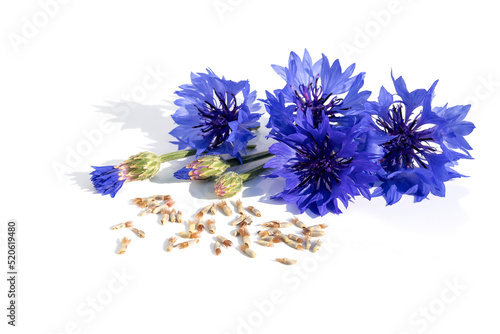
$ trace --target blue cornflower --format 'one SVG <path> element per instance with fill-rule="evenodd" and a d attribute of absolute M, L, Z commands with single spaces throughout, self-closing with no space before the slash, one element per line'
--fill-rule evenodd
<path fill-rule="evenodd" d="M 461 106 L 432 108 L 431 104 L 437 82 L 435 81 L 429 90 L 421 89 L 409 92 L 402 77 L 396 80 L 392 77 L 397 95 L 397 99 L 382 86 L 377 102 L 366 102 L 366 111 L 372 115 L 374 128 L 378 138 L 384 138 L 379 148 L 381 155 L 380 164 L 382 168 L 379 174 L 380 183 L 372 196 L 383 196 L 388 204 L 392 205 L 400 200 L 403 194 L 413 195 L 417 202 L 423 200 L 431 193 L 437 196 L 445 196 L 445 181 L 462 176 L 451 168 L 461 158 L 471 158 L 468 150 L 472 149 L 464 137 L 472 132 L 474 128 L 473 122 L 464 121 L 471 105 Z"/>
<path fill-rule="evenodd" d="M 103 195 L 109 195 L 113 198 L 120 189 L 126 180 L 126 179 L 120 176 L 120 170 L 114 166 L 97 166 L 99 167 L 92 166 L 95 170 L 90 173 L 92 182 L 97 192 Z"/>
<path fill-rule="evenodd" d="M 143 152 L 131 156 L 126 160 L 120 164 L 115 166 L 91 166 L 95 169 L 90 173 L 92 182 L 97 192 L 103 195 L 109 195 L 113 198 L 121 188 L 125 182 L 148 179 L 154 176 L 158 171 L 162 162 L 167 160 L 171 155 L 158 156 L 151 152 Z"/>
<path fill-rule="evenodd" d="M 307 109 L 304 113 L 298 113 L 294 119 L 280 128 L 276 128 L 270 136 L 278 142 L 272 145 L 268 151 L 276 156 L 265 164 L 265 168 L 276 168 L 269 177 L 282 177 L 286 179 L 284 190 L 270 198 L 281 198 L 288 202 L 295 202 L 301 213 L 309 209 L 314 213 L 322 216 L 329 212 L 341 213 L 338 200 L 347 208 L 349 200 L 356 196 L 361 195 L 369 199 L 371 184 L 377 180 L 376 173 L 380 168 L 376 163 L 371 153 L 358 151 L 359 144 L 356 139 L 362 130 L 360 125 L 355 125 L 348 131 L 343 131 L 331 126 L 325 113 L 321 112 L 322 120 L 316 125 L 312 110 Z"/>
<path fill-rule="evenodd" d="M 197 150 L 197 156 L 203 153 L 220 154 L 229 154 L 234 157 L 241 158 L 241 153 L 245 153 L 248 141 L 256 136 L 250 130 L 259 126 L 260 114 L 255 112 L 261 107 L 258 103 L 254 103 L 256 99 L 256 91 L 250 92 L 250 86 L 247 80 L 236 82 L 220 78 L 207 68 L 207 74 L 203 73 L 191 74 L 191 80 L 192 84 L 180 85 L 181 90 L 175 93 L 181 98 L 174 102 L 179 108 L 171 118 L 179 125 L 169 133 L 179 140 L 173 143 L 178 144 L 180 150 L 189 147 Z"/>
<path fill-rule="evenodd" d="M 288 67 L 272 65 L 273 69 L 286 81 L 285 87 L 274 91 L 274 94 L 266 91 L 267 99 L 263 101 L 270 116 L 268 127 L 274 128 L 276 122 L 280 123 L 283 118 L 290 118 L 299 111 L 303 113 L 309 109 L 312 113 L 315 126 L 322 118 L 322 114 L 325 114 L 330 122 L 340 124 L 352 118 L 364 109 L 364 104 L 370 95 L 369 91 L 359 91 L 364 83 L 364 72 L 352 77 L 355 67 L 354 63 L 343 72 L 338 59 L 331 66 L 328 59 L 325 55 L 313 64 L 312 59 L 306 49 L 302 60 L 296 53 L 291 52 L 289 59 Z"/>

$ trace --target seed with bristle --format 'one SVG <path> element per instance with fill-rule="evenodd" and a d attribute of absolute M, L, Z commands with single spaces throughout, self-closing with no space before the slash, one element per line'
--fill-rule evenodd
<path fill-rule="evenodd" d="M 120 246 L 119 254 L 124 254 L 126 252 L 127 248 L 131 241 L 131 239 L 129 238 L 124 237 L 121 241 L 121 248 Z"/>
<path fill-rule="evenodd" d="M 306 228 L 310 231 L 315 231 L 327 228 L 329 226 L 325 224 L 320 224 L 318 225 L 313 225 Z"/>
<path fill-rule="evenodd" d="M 216 256 L 217 256 L 221 254 L 221 243 L 218 241 L 216 241 L 214 245 L 214 249 Z"/>
<path fill-rule="evenodd" d="M 196 222 L 192 220 L 189 220 L 188 223 L 188 231 L 194 233 L 192 232 L 196 232 Z"/>
<path fill-rule="evenodd" d="M 181 211 L 177 211 L 176 216 L 176 220 L 178 223 L 182 223 L 183 221 L 182 213 Z"/>
<path fill-rule="evenodd" d="M 321 230 L 314 230 L 312 231 L 308 229 L 303 229 L 302 233 L 305 235 L 307 235 L 313 237 L 320 237 L 325 235 L 326 233 L 325 231 Z"/>
<path fill-rule="evenodd" d="M 288 237 L 288 238 L 297 242 L 301 244 L 305 241 L 298 236 L 293 234 L 289 234 Z"/>
<path fill-rule="evenodd" d="M 236 202 L 236 209 L 238 210 L 236 210 L 240 215 L 244 215 L 245 211 L 244 210 L 244 206 L 243 208 L 242 202 L 239 198 Z"/>
<path fill-rule="evenodd" d="M 245 221 L 243 221 L 237 225 L 239 229 L 240 228 L 243 228 L 248 226 L 249 224 Z"/>
<path fill-rule="evenodd" d="M 196 224 L 196 230 L 199 232 L 203 232 L 201 231 L 205 230 L 205 226 L 203 221 L 202 220 L 198 220 Z"/>
<path fill-rule="evenodd" d="M 250 236 L 250 232 L 244 227 L 238 229 L 239 234 L 242 238 L 242 242 L 248 246 L 250 246 L 251 242 Z"/>
<path fill-rule="evenodd" d="M 295 224 L 297 227 L 302 228 L 306 228 L 307 226 L 296 217 L 293 217 L 291 220 L 293 224 Z"/>
<path fill-rule="evenodd" d="M 214 219 L 208 219 L 206 223 L 208 228 L 208 232 L 211 234 L 214 234 L 216 232 L 215 221 Z"/>
<path fill-rule="evenodd" d="M 169 199 L 165 201 L 165 203 L 170 209 L 175 203 L 175 201 L 173 199 Z"/>
<path fill-rule="evenodd" d="M 169 207 L 165 204 L 161 205 L 160 205 L 153 209 L 153 213 L 159 213 L 164 210 L 167 210 L 168 208 Z"/>
<path fill-rule="evenodd" d="M 177 240 L 177 238 L 176 237 L 173 237 L 169 238 L 167 243 L 166 250 L 168 252 L 172 251 L 172 250 L 174 246 L 174 244 Z"/>
<path fill-rule="evenodd" d="M 246 217 L 245 215 L 240 215 L 239 217 L 232 221 L 231 225 L 233 226 L 237 225 L 243 221 Z"/>
<path fill-rule="evenodd" d="M 275 228 L 271 228 L 267 230 L 270 236 L 271 235 L 281 235 L 282 233 L 279 229 Z"/>
<path fill-rule="evenodd" d="M 201 220 L 203 217 L 204 213 L 201 211 L 199 212 L 195 215 L 195 219 L 197 220 Z"/>
<path fill-rule="evenodd" d="M 223 246 L 227 248 L 227 247 L 231 247 L 232 246 L 232 242 L 224 237 L 220 235 L 219 234 L 216 238 L 216 240 L 222 244 Z"/>
<path fill-rule="evenodd" d="M 290 240 L 288 236 L 284 234 L 282 234 L 281 237 L 283 241 L 283 242 L 288 243 Z"/>
<path fill-rule="evenodd" d="M 253 214 L 258 217 L 261 217 L 262 216 L 260 211 L 254 207 L 252 206 L 248 206 L 247 209 L 249 211 Z"/>
<path fill-rule="evenodd" d="M 183 242 L 176 245 L 173 247 L 180 247 L 178 248 L 182 249 L 186 248 L 190 246 L 198 243 L 200 239 L 192 239 L 186 242 Z"/>
<path fill-rule="evenodd" d="M 238 229 L 239 235 L 242 236 L 250 236 L 250 232 L 245 228 L 247 227 L 242 227 Z"/>
<path fill-rule="evenodd" d="M 148 202 L 148 208 L 152 209 L 153 211 L 156 207 L 160 206 L 160 203 L 154 200 L 152 200 Z"/>
<path fill-rule="evenodd" d="M 169 223 L 170 215 L 170 211 L 168 210 L 164 211 L 166 212 L 162 212 L 162 216 L 163 214 L 161 221 L 162 225 L 165 225 L 168 221 Z"/>
<path fill-rule="evenodd" d="M 308 250 L 311 248 L 311 237 L 309 236 L 305 236 L 305 249 Z"/>
<path fill-rule="evenodd" d="M 266 236 L 262 238 L 261 239 L 261 240 L 270 242 L 274 243 L 278 243 L 282 242 L 282 238 L 279 236 Z"/>
<path fill-rule="evenodd" d="M 269 241 L 265 241 L 261 239 L 262 240 L 258 240 L 257 243 L 258 244 L 262 246 L 269 247 L 274 247 L 274 243 Z"/>
<path fill-rule="evenodd" d="M 140 216 L 144 216 L 149 214 L 153 211 L 152 210 L 151 208 L 147 208 L 147 209 L 141 212 L 140 215 Z"/>
<path fill-rule="evenodd" d="M 297 260 L 286 258 L 276 258 L 276 261 L 286 265 L 293 265 L 297 263 Z"/>
<path fill-rule="evenodd" d="M 261 239 L 262 238 L 268 236 L 272 236 L 269 233 L 269 231 L 265 230 L 261 231 L 258 231 L 257 233 Z"/>
<path fill-rule="evenodd" d="M 256 257 L 256 253 L 252 250 L 250 249 L 248 245 L 244 244 L 240 246 L 241 251 L 242 251 L 247 255 L 252 258 L 254 258 Z"/>
<path fill-rule="evenodd" d="M 181 231 L 180 233 L 179 231 L 179 236 L 183 238 L 187 238 L 192 239 L 200 238 L 199 232 L 195 232 Z"/>
<path fill-rule="evenodd" d="M 146 202 L 146 206 L 148 206 L 148 207 L 152 205 L 159 204 L 158 202 L 151 197 L 147 198 L 142 199 Z"/>
<path fill-rule="evenodd" d="M 215 203 L 213 203 L 209 210 L 209 213 L 213 215 L 215 215 L 217 211 Z"/>
<path fill-rule="evenodd" d="M 250 216 L 248 216 L 242 221 L 249 225 L 251 225 L 253 221 L 252 217 Z"/>
<path fill-rule="evenodd" d="M 145 232 L 141 231 L 143 230 L 139 230 L 136 228 L 131 228 L 131 230 L 135 233 L 141 238 L 145 238 Z"/>
<path fill-rule="evenodd" d="M 279 222 L 277 221 L 269 221 L 271 222 L 262 223 L 261 226 L 271 228 L 278 228 L 279 226 Z"/>
<path fill-rule="evenodd" d="M 176 213 L 177 213 L 175 209 L 174 209 L 170 212 L 170 216 L 169 218 L 170 222 L 174 222 L 172 223 L 176 222 Z"/>
<path fill-rule="evenodd" d="M 148 200 L 144 198 L 136 198 L 134 199 L 133 199 L 132 203 L 138 205 L 142 204 L 144 202 Z"/>
<path fill-rule="evenodd" d="M 247 245 L 250 246 L 251 244 L 251 240 L 249 236 L 242 236 L 242 243 Z"/>
<path fill-rule="evenodd" d="M 127 221 L 127 222 L 114 225 L 111 229 L 114 230 L 125 228 L 129 228 L 133 226 L 133 222 L 131 221 Z"/>
<path fill-rule="evenodd" d="M 206 206 L 199 211 L 203 214 L 206 214 L 210 211 L 213 206 L 213 202 L 212 204 Z"/>
<path fill-rule="evenodd" d="M 217 206 L 221 212 L 222 211 L 226 216 L 230 216 L 232 215 L 232 211 L 227 204 L 225 200 L 224 200 L 217 202 Z"/>
<path fill-rule="evenodd" d="M 284 242 L 289 246 L 298 250 L 302 250 L 305 248 L 302 245 L 295 241 L 288 239 L 289 240 Z"/>
<path fill-rule="evenodd" d="M 321 241 L 323 240 L 317 240 L 314 247 L 312 248 L 312 252 L 314 253 L 318 252 L 323 242 Z"/>

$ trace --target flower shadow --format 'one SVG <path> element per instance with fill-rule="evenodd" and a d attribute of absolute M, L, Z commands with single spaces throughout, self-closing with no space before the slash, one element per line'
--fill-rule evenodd
<path fill-rule="evenodd" d="M 97 112 L 113 116 L 107 121 L 117 124 L 121 130 L 125 130 L 138 129 L 152 142 L 144 147 L 156 153 L 162 154 L 169 151 L 175 150 L 177 147 L 169 142 L 175 139 L 169 135 L 170 130 L 174 128 L 174 122 L 168 115 L 173 113 L 176 108 L 172 101 L 166 100 L 164 105 L 146 105 L 130 101 L 120 101 L 116 102 L 106 101 L 105 104 L 96 106 Z"/>

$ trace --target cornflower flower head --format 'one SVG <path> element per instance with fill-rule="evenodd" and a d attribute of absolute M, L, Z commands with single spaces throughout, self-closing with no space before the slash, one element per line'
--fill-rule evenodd
<path fill-rule="evenodd" d="M 204 153 L 217 154 L 228 154 L 234 157 L 241 157 L 241 153 L 245 153 L 248 141 L 255 136 L 251 130 L 258 127 L 260 114 L 256 113 L 260 106 L 256 101 L 256 91 L 251 92 L 248 81 L 242 81 L 236 82 L 220 78 L 207 68 L 207 73 L 191 74 L 191 84 L 182 85 L 176 93 L 180 98 L 174 102 L 180 108 L 171 116 L 178 126 L 169 133 L 179 141 L 174 142 L 181 149 L 189 147 L 197 150 L 197 156 Z"/>
<path fill-rule="evenodd" d="M 471 158 L 468 150 L 472 149 L 464 137 L 472 132 L 474 124 L 464 120 L 471 105 L 449 107 L 432 107 L 432 102 L 437 81 L 433 83 L 429 90 L 421 89 L 409 92 L 402 76 L 397 79 L 392 77 L 396 92 L 393 96 L 383 86 L 379 94 L 378 101 L 366 103 L 367 112 L 372 115 L 375 137 L 383 138 L 382 143 L 378 148 L 381 158 L 379 162 L 382 168 L 379 174 L 380 182 L 377 189 L 373 192 L 372 196 L 383 196 L 388 204 L 392 205 L 400 200 L 404 194 L 413 195 L 416 202 L 422 201 L 431 193 L 437 196 L 445 196 L 445 181 L 462 176 L 451 168 L 462 158 Z"/>
<path fill-rule="evenodd" d="M 336 124 L 347 125 L 343 123 L 355 118 L 364 108 L 364 104 L 372 92 L 366 91 L 360 91 L 364 83 L 364 72 L 353 76 L 355 64 L 351 65 L 343 72 L 339 60 L 335 60 L 331 66 L 327 57 L 323 54 L 321 59 L 314 63 L 306 49 L 302 60 L 296 53 L 291 52 L 287 67 L 272 65 L 273 69 L 286 81 L 285 87 L 274 91 L 274 94 L 266 91 L 267 99 L 263 101 L 270 116 L 270 120 L 267 126 L 273 129 L 277 126 L 273 123 L 279 122 L 283 119 L 291 118 L 298 113 L 305 113 L 308 109 L 312 113 L 315 127 L 323 118 L 323 114 L 327 116 L 328 121 Z"/>
<path fill-rule="evenodd" d="M 296 117 L 282 128 L 274 128 L 274 132 L 270 136 L 278 142 L 270 147 L 269 152 L 276 155 L 265 164 L 265 168 L 274 168 L 273 173 L 267 177 L 282 177 L 286 179 L 284 190 L 270 198 L 281 198 L 287 202 L 296 203 L 301 213 L 309 209 L 314 213 L 322 216 L 329 212 L 340 214 L 339 201 L 347 208 L 348 202 L 356 196 L 361 195 L 369 199 L 371 184 L 377 180 L 376 173 L 380 167 L 374 161 L 374 156 L 368 152 L 358 150 L 359 143 L 356 139 L 363 130 L 361 125 L 355 125 L 347 131 L 342 131 L 330 125 L 329 118 L 325 113 L 321 112 L 322 120 L 316 124 L 312 110 L 306 110 L 305 113 L 298 113 Z"/>

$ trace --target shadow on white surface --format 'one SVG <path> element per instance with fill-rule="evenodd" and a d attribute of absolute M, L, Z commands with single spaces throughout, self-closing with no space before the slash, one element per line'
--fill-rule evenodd
<path fill-rule="evenodd" d="M 119 255 L 119 252 L 121 248 L 121 240 L 122 239 L 118 238 L 116 240 L 117 243 L 115 251 L 115 254 Z"/>
<path fill-rule="evenodd" d="M 152 141 L 146 148 L 154 152 L 166 153 L 174 150 L 171 141 L 176 139 L 168 134 L 175 126 L 173 119 L 166 114 L 172 114 L 176 110 L 172 110 L 173 106 L 169 103 L 162 105 L 145 105 L 130 101 L 109 102 L 108 100 L 107 105 L 94 106 L 97 108 L 97 112 L 113 116 L 109 121 L 118 124 L 122 130 L 133 129 L 139 129 L 148 138 Z"/>
<path fill-rule="evenodd" d="M 453 182 L 449 182 L 446 186 L 446 190 L 447 194 L 444 198 L 431 195 L 427 199 L 417 203 L 413 203 L 413 198 L 409 196 L 405 196 L 397 203 L 391 206 L 385 205 L 385 201 L 381 198 L 375 198 L 370 201 L 355 201 L 346 211 L 362 210 L 372 218 L 382 220 L 388 224 L 405 229 L 428 230 L 435 232 L 439 230 L 446 230 L 455 229 L 466 224 L 471 218 L 467 213 L 465 206 L 467 202 L 463 200 L 469 195 L 469 190 L 465 187 L 457 184 Z"/>

